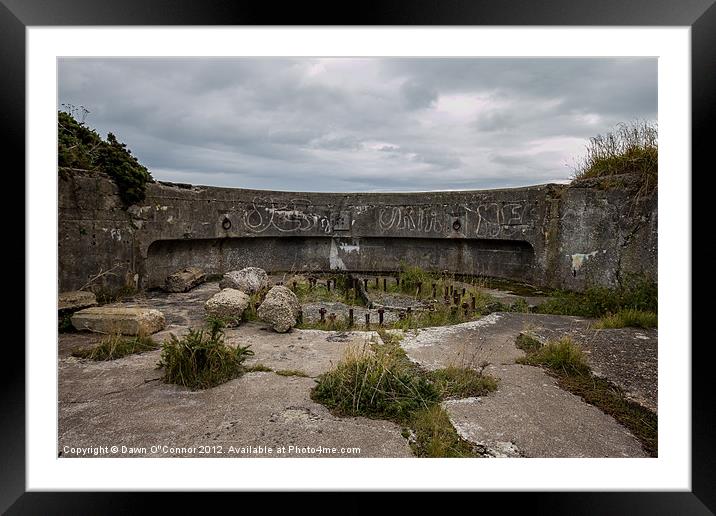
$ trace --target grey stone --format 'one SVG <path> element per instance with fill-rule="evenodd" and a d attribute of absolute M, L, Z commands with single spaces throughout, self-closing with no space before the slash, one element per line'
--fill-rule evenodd
<path fill-rule="evenodd" d="M 274 330 L 281 333 L 286 332 L 296 325 L 298 313 L 301 307 L 297 297 L 291 290 L 284 286 L 274 286 L 267 294 L 264 300 L 261 304 L 257 312 L 260 319 L 271 324 Z"/>
<path fill-rule="evenodd" d="M 165 283 L 165 291 L 176 293 L 179 292 L 187 292 L 205 281 L 206 276 L 202 269 L 195 267 L 188 267 L 167 276 Z"/>
<path fill-rule="evenodd" d="M 162 330 L 165 326 L 165 318 L 160 310 L 136 307 L 101 306 L 103 307 L 93 307 L 81 310 L 72 315 L 71 321 L 76 330 L 87 330 L 100 333 L 109 334 L 136 335 L 149 335 Z"/>
<path fill-rule="evenodd" d="M 95 294 L 91 292 L 83 291 L 72 291 L 68 292 L 60 292 L 58 298 L 58 311 L 74 311 L 90 307 L 96 306 L 97 302 Z"/>
<path fill-rule="evenodd" d="M 205 302 L 205 309 L 207 314 L 213 316 L 226 320 L 228 326 L 234 326 L 238 325 L 245 310 L 248 306 L 250 299 L 248 295 L 242 291 L 230 288 L 224 288 Z"/>
<path fill-rule="evenodd" d="M 232 288 L 250 294 L 255 293 L 269 286 L 268 274 L 263 269 L 254 267 L 248 267 L 237 271 L 231 271 L 226 273 L 220 283 L 220 288 Z"/>

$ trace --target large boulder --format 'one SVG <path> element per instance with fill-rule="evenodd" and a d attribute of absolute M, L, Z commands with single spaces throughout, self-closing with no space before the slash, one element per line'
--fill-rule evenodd
<path fill-rule="evenodd" d="M 78 330 L 87 330 L 107 334 L 138 335 L 149 335 L 165 328 L 165 317 L 159 310 L 139 307 L 117 307 L 103 306 L 87 308 L 74 313 L 71 318 L 72 325 Z"/>
<path fill-rule="evenodd" d="M 220 288 L 230 288 L 242 291 L 248 294 L 253 294 L 269 286 L 269 281 L 267 273 L 263 269 L 254 267 L 248 267 L 238 271 L 232 271 L 225 273 L 223 278 L 220 283 Z"/>
<path fill-rule="evenodd" d="M 97 301 L 94 293 L 85 291 L 71 291 L 67 292 L 60 292 L 58 298 L 58 311 L 65 313 L 95 306 L 97 306 Z"/>
<path fill-rule="evenodd" d="M 238 290 L 226 287 L 206 301 L 205 306 L 206 313 L 211 316 L 217 317 L 222 319 L 226 322 L 227 326 L 237 326 L 241 320 L 243 313 L 248 306 L 250 300 L 247 294 Z"/>
<path fill-rule="evenodd" d="M 165 291 L 175 293 L 179 292 L 186 292 L 197 286 L 205 281 L 206 277 L 205 273 L 200 268 L 192 267 L 188 267 L 175 272 L 167 277 L 165 281 Z"/>
<path fill-rule="evenodd" d="M 267 294 L 264 300 L 261 304 L 257 312 L 260 319 L 272 325 L 273 329 L 278 332 L 282 333 L 286 332 L 296 325 L 298 314 L 301 308 L 299 301 L 295 294 L 288 288 L 284 286 L 274 286 Z"/>

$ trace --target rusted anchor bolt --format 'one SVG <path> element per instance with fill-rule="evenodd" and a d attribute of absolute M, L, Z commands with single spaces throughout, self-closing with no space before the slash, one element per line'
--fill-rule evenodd
<path fill-rule="evenodd" d="M 319 310 L 320 318 L 320 322 L 324 324 L 325 320 L 326 309 L 322 307 Z"/>
<path fill-rule="evenodd" d="M 471 296 L 471 309 L 474 311 L 476 308 L 476 298 L 473 294 L 473 296 Z"/>
<path fill-rule="evenodd" d="M 349 325 L 351 328 L 354 324 L 354 310 L 353 308 L 349 308 Z"/>
<path fill-rule="evenodd" d="M 302 324 L 303 322 L 303 311 L 301 310 L 299 310 L 297 316 L 297 324 Z"/>
<path fill-rule="evenodd" d="M 366 327 L 369 327 L 370 325 L 370 313 L 367 312 L 365 315 Z"/>
<path fill-rule="evenodd" d="M 364 286 L 364 290 L 368 291 L 368 279 L 364 278 L 363 280 Z"/>
<path fill-rule="evenodd" d="M 385 278 L 383 278 L 383 287 L 384 291 L 388 292 L 387 291 L 387 279 Z"/>
<path fill-rule="evenodd" d="M 467 302 L 463 302 L 462 305 L 461 305 L 464 311 L 465 316 L 468 316 L 469 312 L 468 311 L 469 306 Z"/>
<path fill-rule="evenodd" d="M 432 285 L 432 298 L 436 298 L 436 285 L 434 282 Z"/>
<path fill-rule="evenodd" d="M 384 320 L 384 309 L 382 308 L 377 309 L 379 316 L 379 323 L 382 327 Z"/>
<path fill-rule="evenodd" d="M 408 318 L 410 318 L 412 314 L 412 309 L 413 308 L 409 307 L 407 309 L 407 314 Z"/>

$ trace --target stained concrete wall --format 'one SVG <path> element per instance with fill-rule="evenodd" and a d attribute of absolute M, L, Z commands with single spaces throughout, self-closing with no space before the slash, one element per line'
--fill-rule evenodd
<path fill-rule="evenodd" d="M 620 191 L 545 185 L 523 188 L 479 191 L 413 193 L 292 193 L 157 183 L 149 184 L 145 200 L 124 210 L 111 180 L 98 174 L 71 173 L 59 179 L 59 279 L 61 291 L 78 288 L 101 271 L 113 271 L 101 279 L 111 288 L 128 283 L 141 288 L 159 287 L 168 273 L 185 266 L 198 266 L 213 274 L 247 266 L 260 266 L 270 271 L 313 270 L 395 271 L 402 261 L 428 269 L 511 278 L 538 284 L 579 290 L 590 284 L 617 285 L 624 273 L 643 272 L 656 277 L 656 194 L 635 203 Z"/>

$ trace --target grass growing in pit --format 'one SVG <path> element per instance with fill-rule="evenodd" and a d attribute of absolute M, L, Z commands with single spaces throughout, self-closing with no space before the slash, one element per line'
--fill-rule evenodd
<path fill-rule="evenodd" d="M 603 287 L 591 287 L 582 293 L 563 291 L 557 291 L 550 293 L 551 298 L 537 308 L 537 312 L 546 314 L 569 315 L 598 318 L 627 309 L 657 313 L 658 299 L 658 288 L 657 284 L 644 278 L 635 277 L 627 279 L 621 287 L 614 289 Z"/>
<path fill-rule="evenodd" d="M 286 370 L 276 370 L 275 373 L 281 376 L 285 376 L 287 377 L 291 376 L 298 377 L 310 377 L 308 374 L 303 371 L 294 369 L 290 369 Z"/>
<path fill-rule="evenodd" d="M 327 406 L 340 416 L 361 416 L 391 420 L 406 427 L 406 435 L 414 434 L 411 445 L 415 455 L 423 457 L 454 457 L 475 456 L 471 445 L 459 437 L 439 403 L 447 397 L 485 394 L 496 388 L 495 380 L 476 371 L 454 367 L 427 373 L 409 359 L 399 344 L 402 336 L 395 333 L 380 330 L 381 342 L 373 341 L 361 347 L 355 346 L 347 349 L 341 361 L 330 371 L 319 376 L 311 395 L 312 399 Z"/>
<path fill-rule="evenodd" d="M 244 372 L 273 372 L 273 369 L 261 363 L 259 363 L 249 366 L 244 366 Z"/>
<path fill-rule="evenodd" d="M 611 329 L 628 327 L 645 328 L 657 328 L 658 318 L 657 314 L 653 312 L 631 309 L 623 309 L 614 314 L 610 314 L 601 318 L 595 325 L 596 328 L 605 329 Z"/>
<path fill-rule="evenodd" d="M 536 348 L 524 339 L 516 345 L 527 352 L 526 357 L 518 359 L 518 363 L 545 367 L 556 379 L 560 387 L 578 396 L 613 417 L 632 432 L 641 443 L 645 451 L 652 457 L 656 457 L 658 452 L 658 419 L 655 413 L 627 399 L 623 390 L 605 379 L 593 375 L 580 348 L 568 337 L 564 337 L 558 341 L 551 341 L 544 345 Z"/>
<path fill-rule="evenodd" d="M 140 336 L 128 337 L 117 334 L 113 334 L 106 337 L 97 345 L 91 348 L 85 349 L 79 349 L 72 352 L 72 356 L 99 361 L 113 360 L 130 355 L 158 349 L 158 344 L 151 337 L 145 336 Z"/>
<path fill-rule="evenodd" d="M 158 367 L 164 369 L 163 381 L 187 387 L 193 390 L 210 388 L 240 376 L 246 370 L 241 366 L 245 359 L 255 353 L 247 346 L 232 348 L 224 343 L 223 325 L 220 320 L 210 320 L 210 327 L 196 330 L 190 329 L 187 335 L 180 340 L 172 334 L 170 340 L 163 342 L 161 358 Z"/>

